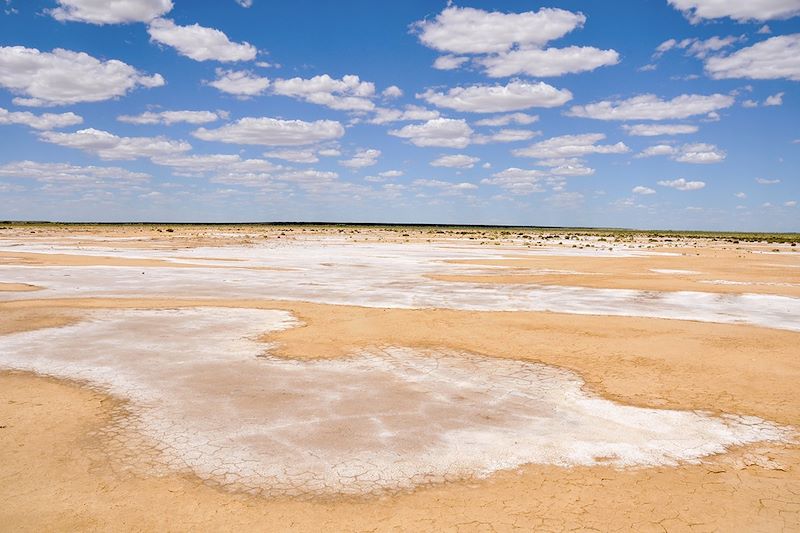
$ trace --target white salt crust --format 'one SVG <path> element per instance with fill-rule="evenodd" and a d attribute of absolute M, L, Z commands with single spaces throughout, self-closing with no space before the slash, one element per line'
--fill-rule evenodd
<path fill-rule="evenodd" d="M 83 381 L 130 401 L 130 414 L 103 433 L 124 449 L 120 455 L 131 459 L 145 453 L 131 434 L 143 435 L 160 453 L 160 465 L 179 471 L 190 471 L 216 485 L 270 496 L 289 495 L 372 494 L 459 479 L 485 477 L 497 471 L 532 463 L 564 466 L 608 464 L 618 467 L 674 465 L 680 462 L 694 463 L 731 446 L 763 441 L 785 441 L 791 438 L 791 430 L 754 417 L 716 416 L 700 412 L 648 409 L 618 404 L 582 390 L 583 381 L 573 373 L 537 363 L 491 358 L 460 352 L 390 347 L 360 351 L 345 359 L 306 361 L 280 359 L 269 354 L 269 347 L 252 340 L 260 334 L 296 326 L 294 318 L 285 311 L 221 308 L 195 308 L 175 310 L 106 310 L 93 312 L 88 320 L 70 326 L 0 336 L 0 366 Z"/>
<path fill-rule="evenodd" d="M 0 251 L 28 251 L 163 260 L 200 265 L 195 268 L 147 267 L 81 267 L 0 265 L 0 282 L 27 283 L 45 288 L 41 292 L 0 292 L 0 300 L 63 297 L 140 297 L 273 299 L 386 308 L 442 308 L 483 311 L 548 311 L 566 313 L 646 317 L 724 323 L 741 323 L 800 332 L 800 298 L 762 294 L 720 294 L 694 291 L 668 292 L 526 284 L 484 284 L 430 280 L 430 274 L 464 274 L 485 273 L 488 268 L 447 262 L 562 254 L 616 257 L 647 255 L 636 250 L 549 249 L 502 251 L 477 246 L 403 243 L 357 243 L 334 238 L 317 238 L 277 244 L 272 242 L 250 246 L 234 246 L 172 250 L 136 250 L 38 245 L 0 246 Z"/>
<path fill-rule="evenodd" d="M 793 287 L 799 286 L 795 283 L 777 282 L 763 282 L 759 281 L 753 282 L 742 281 L 726 280 L 701 280 L 700 283 L 710 284 L 715 285 L 734 285 L 751 286 L 755 285 L 768 286 Z"/>

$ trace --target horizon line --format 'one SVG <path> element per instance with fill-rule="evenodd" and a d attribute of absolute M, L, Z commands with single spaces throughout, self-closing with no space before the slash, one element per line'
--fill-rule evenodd
<path fill-rule="evenodd" d="M 514 229 L 613 231 L 651 233 L 686 233 L 729 234 L 740 235 L 744 234 L 763 235 L 800 235 L 800 231 L 771 231 L 683 229 L 655 229 L 616 227 L 525 225 L 495 224 L 443 223 L 370 222 L 299 221 L 222 222 L 202 222 L 198 221 L 186 222 L 152 221 L 84 221 L 30 220 L 0 220 L 0 224 L 35 225 L 91 225 L 106 226 L 121 225 L 164 226 L 169 225 L 180 226 L 330 226 L 371 227 L 411 227 L 434 228 Z"/>

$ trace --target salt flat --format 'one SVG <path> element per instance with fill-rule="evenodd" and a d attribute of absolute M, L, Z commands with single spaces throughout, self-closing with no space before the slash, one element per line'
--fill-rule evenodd
<path fill-rule="evenodd" d="M 591 512 L 579 522 L 629 527 L 654 514 L 710 523 L 719 528 L 764 525 L 784 528 L 797 518 L 800 407 L 793 392 L 800 375 L 796 354 L 800 309 L 795 292 L 800 255 L 787 246 L 713 244 L 700 240 L 603 242 L 589 235 L 558 244 L 534 234 L 527 239 L 408 230 L 402 235 L 381 229 L 301 232 L 285 228 L 212 230 L 190 227 L 166 235 L 152 228 L 109 228 L 86 232 L 48 230 L 31 237 L 15 230 L 0 232 L 0 410 L 4 501 L 13 502 L 15 523 L 27 523 L 25 509 L 48 507 L 65 528 L 78 505 L 99 525 L 124 518 L 156 529 L 162 524 L 152 511 L 167 507 L 187 525 L 217 528 L 293 518 L 305 530 L 327 520 L 337 529 L 358 529 L 377 520 L 406 524 L 422 519 L 434 529 L 446 528 L 453 513 L 498 523 L 532 524 L 543 516 L 566 525 L 575 501 Z"/>
<path fill-rule="evenodd" d="M 27 253 L 76 256 L 83 258 L 84 266 L 0 266 L 0 274 L 8 283 L 28 283 L 43 288 L 46 297 L 121 297 L 158 296 L 219 298 L 224 296 L 307 301 L 331 304 L 394 308 L 442 308 L 487 311 L 540 311 L 682 319 L 729 323 L 747 323 L 782 329 L 800 330 L 800 298 L 769 294 L 721 294 L 698 291 L 657 291 L 529 284 L 490 284 L 440 280 L 430 275 L 443 274 L 465 277 L 486 272 L 487 266 L 462 264 L 471 261 L 501 260 L 509 255 L 526 258 L 550 257 L 615 258 L 674 256 L 672 252 L 650 252 L 628 248 L 580 250 L 552 247 L 530 250 L 497 250 L 445 243 L 348 242 L 340 237 L 305 238 L 285 244 L 274 243 L 181 250 L 130 250 L 101 246 L 62 246 L 28 245 L 12 242 L 0 243 L 0 253 Z M 92 258 L 116 259 L 117 265 L 92 265 Z M 127 261 L 164 261 L 160 263 L 125 266 Z M 20 298 L 0 292 L 0 299 Z M 167 268 L 170 263 L 180 264 L 182 268 Z M 727 284 L 715 279 L 706 283 Z"/>

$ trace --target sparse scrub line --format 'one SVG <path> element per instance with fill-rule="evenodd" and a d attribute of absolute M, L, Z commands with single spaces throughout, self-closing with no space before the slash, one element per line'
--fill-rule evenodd
<path fill-rule="evenodd" d="M 184 229 L 190 229 L 194 231 L 208 230 L 279 232 L 284 235 L 288 232 L 318 232 L 335 231 L 341 234 L 349 233 L 356 234 L 366 230 L 374 230 L 399 234 L 403 237 L 412 237 L 416 234 L 466 236 L 479 236 L 485 239 L 512 238 L 560 240 L 595 238 L 600 242 L 631 242 L 638 238 L 646 239 L 650 242 L 673 242 L 685 239 L 700 239 L 737 244 L 741 243 L 788 244 L 795 246 L 800 242 L 800 233 L 723 232 L 711 231 L 646 230 L 607 228 L 584 228 L 517 226 L 476 226 L 421 224 L 399 225 L 390 224 L 304 223 L 285 222 L 277 223 L 74 223 L 35 221 L 30 222 L 3 221 L 0 230 L 10 230 L 29 229 L 33 234 L 38 230 L 88 230 L 123 228 L 138 228 L 142 231 L 146 230 L 171 233 Z"/>

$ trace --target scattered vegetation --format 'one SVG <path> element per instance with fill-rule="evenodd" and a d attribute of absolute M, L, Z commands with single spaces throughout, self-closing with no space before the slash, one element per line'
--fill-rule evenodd
<path fill-rule="evenodd" d="M 73 223 L 38 221 L 0 221 L 0 230 L 9 230 L 25 228 L 31 231 L 50 229 L 83 229 L 88 230 L 105 227 L 137 227 L 142 231 L 173 232 L 177 229 L 201 231 L 205 228 L 219 231 L 278 232 L 282 235 L 295 231 L 303 232 L 334 231 L 341 233 L 357 234 L 366 229 L 380 230 L 399 234 L 403 237 L 426 234 L 463 236 L 468 238 L 485 240 L 532 239 L 563 241 L 593 239 L 601 243 L 619 243 L 630 242 L 637 238 L 653 243 L 670 243 L 682 239 L 703 239 L 734 244 L 751 243 L 789 244 L 795 246 L 800 240 L 800 233 L 730 232 L 691 230 L 642 230 L 622 228 L 597 228 L 575 227 L 454 225 L 424 224 L 415 225 L 358 223 L 360 224 L 311 222 L 239 223 Z"/>

